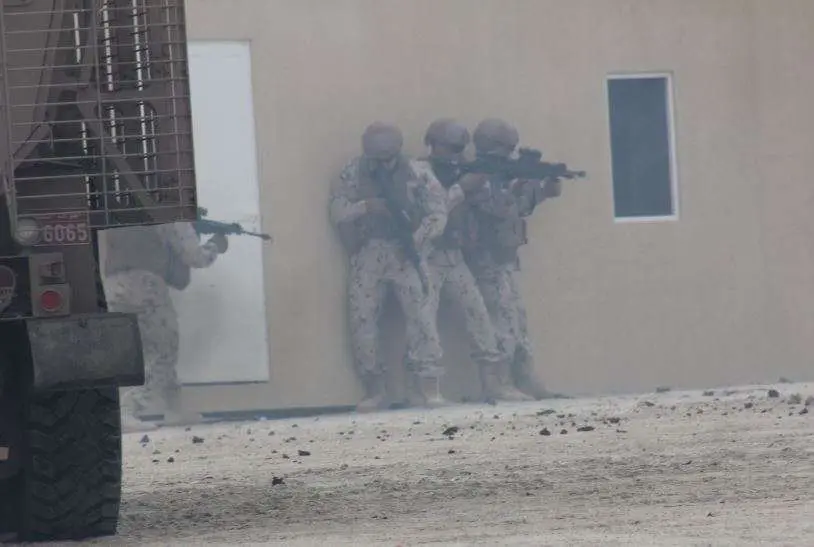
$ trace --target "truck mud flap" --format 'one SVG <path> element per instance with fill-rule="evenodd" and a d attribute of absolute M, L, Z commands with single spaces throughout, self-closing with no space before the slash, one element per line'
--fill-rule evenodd
<path fill-rule="evenodd" d="M 79 315 L 62 318 L 39 318 L 26 320 L 33 374 L 32 382 L 34 390 L 63 390 L 142 385 L 144 381 L 144 366 L 142 345 L 136 316 L 128 314 L 106 313 L 90 315 Z"/>

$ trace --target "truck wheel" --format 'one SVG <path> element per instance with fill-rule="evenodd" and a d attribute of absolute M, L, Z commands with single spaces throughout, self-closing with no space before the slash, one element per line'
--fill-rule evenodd
<path fill-rule="evenodd" d="M 120 412 L 117 388 L 103 388 L 30 394 L 26 406 L 27 421 L 24 432 L 24 463 L 17 481 L 19 539 L 30 541 L 75 539 L 116 534 L 121 494 L 122 460 Z"/>
<path fill-rule="evenodd" d="M 19 454 L 15 448 L 20 447 L 21 439 L 19 425 L 22 420 L 19 411 L 19 407 L 8 398 L 0 394 L 0 542 L 6 541 L 8 534 L 16 533 L 17 515 L 16 507 L 18 501 L 16 497 L 16 487 L 19 468 Z"/>

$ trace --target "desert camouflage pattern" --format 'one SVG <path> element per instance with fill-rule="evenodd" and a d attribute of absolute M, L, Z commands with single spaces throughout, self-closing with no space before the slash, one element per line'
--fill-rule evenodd
<path fill-rule="evenodd" d="M 205 268 L 214 263 L 219 253 L 217 246 L 214 242 L 210 241 L 201 244 L 200 238 L 190 223 L 186 222 L 178 222 L 171 224 L 163 224 L 154 227 L 159 233 L 172 251 L 173 255 L 190 268 Z"/>
<path fill-rule="evenodd" d="M 146 410 L 159 409 L 165 410 L 177 399 L 180 388 L 176 371 L 179 347 L 179 327 L 177 313 L 173 305 L 166 279 L 150 268 L 137 268 L 131 255 L 128 269 L 124 269 L 107 261 L 107 271 L 115 272 L 106 275 L 104 285 L 108 309 L 113 312 L 132 313 L 137 315 L 143 347 L 145 367 L 145 385 L 121 389 L 121 406 L 138 417 Z M 145 260 L 144 264 L 169 263 L 177 261 L 190 268 L 202 268 L 211 265 L 218 256 L 217 247 L 211 242 L 201 244 L 197 234 L 189 223 L 177 223 L 150 227 L 137 227 L 144 231 L 145 239 L 158 242 L 149 252 L 172 256 L 168 258 Z M 107 256 L 126 256 L 121 250 L 115 250 Z M 116 244 L 116 239 L 108 239 L 108 247 Z"/>
<path fill-rule="evenodd" d="M 436 317 L 442 297 L 458 304 L 464 312 L 466 333 L 468 337 L 473 361 L 483 366 L 496 366 L 504 358 L 498 350 L 496 336 L 485 304 L 474 277 L 466 263 L 461 249 L 437 248 L 432 251 L 428 260 L 431 281 L 430 304 L 431 311 Z M 457 208 L 465 206 L 465 194 L 458 184 L 453 184 L 446 192 L 446 206 L 449 215 Z M 422 162 L 428 169 L 432 169 L 428 162 Z M 446 229 L 451 228 L 448 222 Z"/>
<path fill-rule="evenodd" d="M 434 241 L 435 249 L 428 260 L 432 274 L 431 304 L 433 313 L 437 314 L 441 299 L 457 303 L 464 313 L 465 327 L 469 343 L 472 360 L 479 365 L 484 401 L 504 400 L 517 401 L 528 400 L 527 396 L 516 390 L 511 379 L 509 358 L 499 350 L 496 336 L 490 317 L 475 279 L 464 258 L 463 247 L 470 248 L 477 235 L 470 232 L 474 228 L 471 206 L 467 203 L 466 194 L 460 184 L 453 179 L 448 171 L 438 176 L 447 189 L 447 201 L 448 219 L 444 234 Z M 465 129 L 460 125 L 458 133 L 459 145 L 465 145 Z M 445 120 L 441 120 L 428 130 L 428 138 L 433 136 L 430 130 L 445 127 Z M 431 158 L 426 158 L 427 164 L 434 169 Z"/>
<path fill-rule="evenodd" d="M 121 405 L 133 410 L 136 415 L 142 415 L 146 410 L 160 408 L 176 397 L 179 389 L 176 371 L 176 364 L 179 347 L 179 328 L 177 315 L 170 298 L 169 290 L 163 279 L 148 271 L 133 271 L 114 274 L 106 278 L 105 289 L 109 311 L 137 314 L 144 354 L 145 370 L 145 385 L 121 389 Z"/>
<path fill-rule="evenodd" d="M 523 392 L 537 399 L 546 397 L 548 393 L 542 380 L 535 369 L 533 352 L 528 334 L 527 313 L 521 296 L 517 279 L 518 264 L 493 261 L 487 252 L 467 256 L 471 267 L 495 330 L 499 350 L 503 356 L 511 365 L 511 381 Z"/>
<path fill-rule="evenodd" d="M 406 325 L 406 340 L 407 346 L 405 365 L 411 372 L 423 377 L 438 377 L 443 373 L 439 363 L 442 356 L 440 342 L 430 302 L 424 295 L 420 279 L 415 268 L 401 257 L 401 253 L 390 241 L 372 240 L 350 259 L 348 300 L 352 347 L 359 374 L 381 374 L 384 369 L 378 349 L 379 330 L 378 326 L 388 289 L 392 289 L 404 314 Z"/>
<path fill-rule="evenodd" d="M 384 371 L 378 348 L 379 321 L 388 288 L 393 290 L 405 315 L 407 347 L 405 366 L 417 376 L 438 378 L 443 372 L 440 362 L 442 354 L 435 316 L 429 298 L 425 296 L 418 272 L 412 263 L 406 259 L 397 240 L 373 239 L 368 240 L 361 249 L 350 257 L 350 269 L 348 279 L 348 307 L 353 355 L 358 372 L 363 375 L 379 375 Z M 431 171 L 418 162 L 410 161 L 409 165 L 414 176 L 408 185 L 409 197 L 424 213 L 420 226 L 414 233 L 414 243 L 425 264 L 432 250 L 431 241 L 443 233 L 447 218 L 446 205 L 446 193 Z M 340 175 L 331 185 L 330 204 L 330 216 L 333 223 L 352 222 L 366 213 L 365 203 L 359 199 L 360 183 L 359 171 L 361 158 L 356 158 L 347 164 Z"/>
<path fill-rule="evenodd" d="M 549 394 L 534 367 L 534 358 L 528 335 L 527 316 L 516 277 L 519 270 L 519 259 L 516 248 L 525 243 L 524 238 L 518 237 L 508 246 L 495 245 L 501 238 L 486 242 L 480 241 L 476 248 L 467 253 L 467 261 L 477 281 L 497 334 L 499 348 L 511 364 L 510 379 L 520 390 L 537 399 L 545 398 Z M 517 227 L 517 220 L 531 215 L 538 204 L 547 198 L 559 196 L 559 184 L 549 185 L 530 184 L 515 186 L 519 181 L 504 181 L 510 184 L 493 184 L 479 196 L 477 206 L 482 213 L 479 219 L 479 234 L 496 235 L 495 228 L 509 228 L 509 220 Z M 519 141 L 519 134 L 516 128 L 504 120 L 496 118 L 489 118 L 480 122 L 473 133 L 473 142 L 478 153 L 508 152 L 514 149 Z"/>
<path fill-rule="evenodd" d="M 432 253 L 429 260 L 431 285 L 430 302 L 431 312 L 437 316 L 441 298 L 457 303 L 464 312 L 466 332 L 471 350 L 471 359 L 482 366 L 496 366 L 504 361 L 504 356 L 498 349 L 496 333 L 483 298 L 474 277 L 464 259 L 461 250 L 447 249 L 438 249 Z"/>

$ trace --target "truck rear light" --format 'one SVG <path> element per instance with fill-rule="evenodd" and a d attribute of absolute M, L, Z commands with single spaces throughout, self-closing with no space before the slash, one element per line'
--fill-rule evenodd
<path fill-rule="evenodd" d="M 48 289 L 41 292 L 39 297 L 41 310 L 50 313 L 55 313 L 61 311 L 64 306 L 64 301 L 63 296 L 58 290 Z"/>
<path fill-rule="evenodd" d="M 33 254 L 28 257 L 29 264 L 32 313 L 36 317 L 64 315 L 71 313 L 71 286 L 67 281 L 67 270 L 63 254 L 58 252 Z"/>

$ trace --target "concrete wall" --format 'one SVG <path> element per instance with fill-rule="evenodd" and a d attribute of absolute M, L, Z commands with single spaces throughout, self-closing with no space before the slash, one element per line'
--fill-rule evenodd
<path fill-rule="evenodd" d="M 327 218 L 328 181 L 359 148 L 359 134 L 374 118 L 397 122 L 406 133 L 408 151 L 418 155 L 425 126 L 436 116 L 451 115 L 473 125 L 484 116 L 501 116 L 516 123 L 523 142 L 543 148 L 547 156 L 588 171 L 589 179 L 565 186 L 562 198 L 543 205 L 529 225 L 531 242 L 522 252 L 522 281 L 538 363 L 555 391 L 586 392 L 649 389 L 657 385 L 690 386 L 814 377 L 810 359 L 814 345 L 814 260 L 811 213 L 814 197 L 809 160 L 814 149 L 814 75 L 808 67 L 814 55 L 814 2 L 803 0 L 400 0 L 187 0 L 191 39 L 251 39 L 264 225 L 276 238 L 265 258 L 271 351 L 271 385 L 198 389 L 188 395 L 203 408 L 316 406 L 354 403 L 359 393 L 346 343 L 344 256 Z M 673 76 L 680 218 L 672 222 L 614 223 L 605 76 L 612 72 L 669 71 Z"/>

